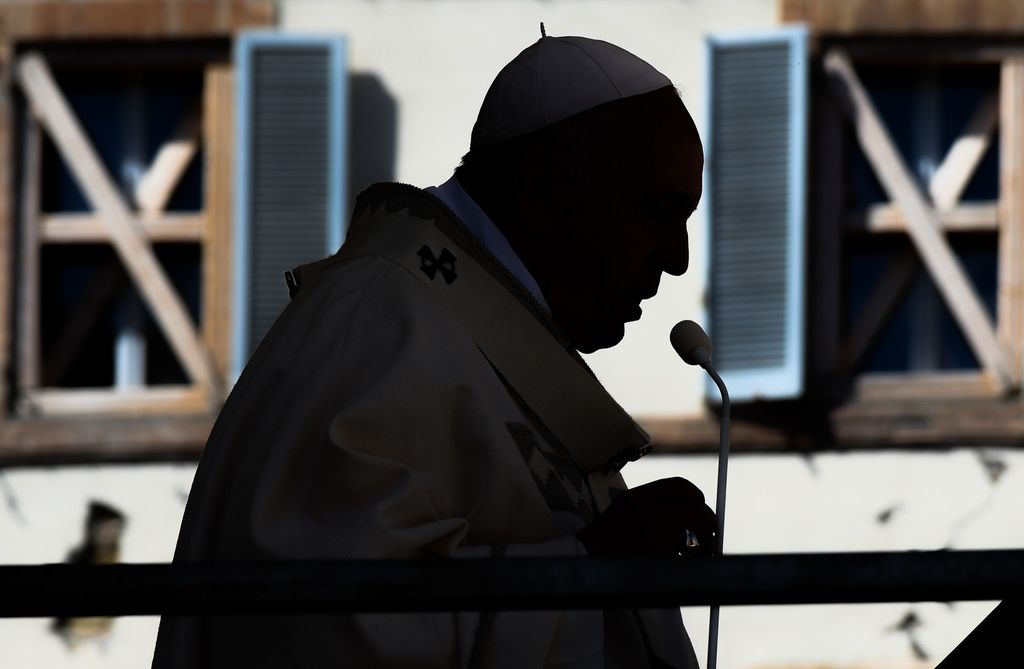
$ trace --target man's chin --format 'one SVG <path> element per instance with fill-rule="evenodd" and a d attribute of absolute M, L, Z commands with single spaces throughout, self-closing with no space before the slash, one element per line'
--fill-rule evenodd
<path fill-rule="evenodd" d="M 611 348 L 619 343 L 624 338 L 624 323 L 619 322 L 612 324 L 603 324 L 602 326 L 591 328 L 586 334 L 576 338 L 573 344 L 580 352 L 589 354 L 601 349 Z"/>

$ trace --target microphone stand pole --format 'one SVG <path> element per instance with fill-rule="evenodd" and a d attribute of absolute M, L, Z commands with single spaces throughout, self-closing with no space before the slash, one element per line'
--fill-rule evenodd
<path fill-rule="evenodd" d="M 669 338 L 672 346 L 685 363 L 702 367 L 710 376 L 718 387 L 722 397 L 722 409 L 720 434 L 716 504 L 715 512 L 717 523 L 715 554 L 722 555 L 724 546 L 725 508 L 729 445 L 730 400 L 727 388 L 711 362 L 713 346 L 709 337 L 699 325 L 689 319 L 678 323 L 672 328 Z M 716 669 L 719 621 L 719 605 L 713 605 L 710 611 L 710 623 L 707 659 L 707 669 Z"/>
<path fill-rule="evenodd" d="M 721 417 L 716 504 L 715 511 L 717 520 L 716 555 L 723 555 L 725 518 L 726 487 L 728 467 L 729 445 L 730 401 L 728 391 L 723 381 L 708 359 L 704 359 L 699 364 L 711 377 L 716 384 L 722 396 L 722 412 Z M 720 606 L 712 605 L 710 611 L 710 623 L 706 669 L 716 669 Z"/>

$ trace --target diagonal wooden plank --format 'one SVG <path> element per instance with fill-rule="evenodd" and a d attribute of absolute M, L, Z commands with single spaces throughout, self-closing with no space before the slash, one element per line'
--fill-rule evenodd
<path fill-rule="evenodd" d="M 18 78 L 36 116 L 54 140 L 55 144 L 90 204 L 107 224 L 113 245 L 151 311 L 153 316 L 193 382 L 208 386 L 216 380 L 216 373 L 181 300 L 166 277 L 141 229 L 133 222 L 134 218 L 58 88 L 43 58 L 37 54 L 27 54 L 20 59 L 17 66 Z"/>
<path fill-rule="evenodd" d="M 902 209 L 907 222 L 907 230 L 925 265 L 983 367 L 992 374 L 1005 391 L 1013 388 L 1016 382 L 1006 353 L 998 341 L 992 321 L 970 284 L 967 275 L 943 235 L 937 215 L 929 206 L 894 145 L 846 55 L 839 49 L 832 49 L 826 56 L 824 65 L 837 98 L 853 124 L 859 142 L 890 200 Z"/>
<path fill-rule="evenodd" d="M 171 139 L 164 143 L 137 184 L 134 195 L 136 203 L 144 213 L 155 214 L 163 211 L 173 192 L 198 150 L 200 131 L 200 122 L 197 113 L 189 113 L 182 122 Z"/>
<path fill-rule="evenodd" d="M 999 95 L 993 94 L 984 99 L 973 115 L 962 135 L 955 141 L 932 177 L 929 186 L 930 195 L 937 208 L 945 211 L 956 205 L 991 143 L 992 137 L 999 115 Z"/>

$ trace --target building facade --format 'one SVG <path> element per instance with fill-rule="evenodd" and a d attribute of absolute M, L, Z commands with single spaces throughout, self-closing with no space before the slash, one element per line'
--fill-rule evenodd
<path fill-rule="evenodd" d="M 287 298 L 282 271 L 338 247 L 353 194 L 377 180 L 429 186 L 445 181 L 466 151 L 479 104 L 498 69 L 541 35 L 582 35 L 614 42 L 651 62 L 674 81 L 705 142 L 706 194 L 689 224 L 691 263 L 686 275 L 666 278 L 620 346 L 588 357 L 607 389 L 653 434 L 657 450 L 623 472 L 631 484 L 680 474 L 714 498 L 719 407 L 701 371 L 681 364 L 667 341 L 671 326 L 687 317 L 705 324 L 716 343 L 715 359 L 736 396 L 726 551 L 744 553 L 1007 548 L 1024 545 L 1018 510 L 1024 502 L 1024 406 L 1020 399 L 1024 309 L 1024 14 L 1010 3 L 951 0 L 946 3 L 741 0 L 555 1 L 452 0 L 90 1 L 11 2 L 0 9 L 0 149 L 9 159 L 0 162 L 0 362 L 5 370 L 0 445 L 0 563 L 61 562 L 89 543 L 98 502 L 122 515 L 118 559 L 131 563 L 169 560 L 196 459 L 219 407 L 246 358 Z M 988 603 L 729 608 L 722 611 L 719 659 L 721 667 L 930 667 L 947 654 L 995 605 Z M 122 618 L 109 625 L 55 626 L 39 619 L 0 621 L 0 666 L 139 667 L 149 662 L 156 619 Z M 684 609 L 684 618 L 702 658 L 707 609 Z"/>

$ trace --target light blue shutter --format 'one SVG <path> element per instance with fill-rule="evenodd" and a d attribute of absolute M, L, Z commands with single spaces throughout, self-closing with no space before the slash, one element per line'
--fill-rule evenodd
<path fill-rule="evenodd" d="M 736 400 L 792 398 L 803 391 L 804 324 L 805 164 L 807 124 L 807 34 L 803 28 L 787 28 L 755 36 L 713 36 L 708 39 L 709 97 L 706 180 L 708 222 L 708 326 L 715 345 L 713 361 Z M 708 397 L 718 398 L 717 390 L 709 386 Z"/>
<path fill-rule="evenodd" d="M 345 169 L 346 89 L 345 39 L 340 36 L 317 37 L 275 33 L 244 33 L 235 41 L 236 82 L 235 289 L 234 311 L 233 378 L 237 378 L 253 351 L 289 300 L 283 273 L 296 266 L 319 259 L 336 251 L 342 242 L 346 208 L 344 200 Z"/>

